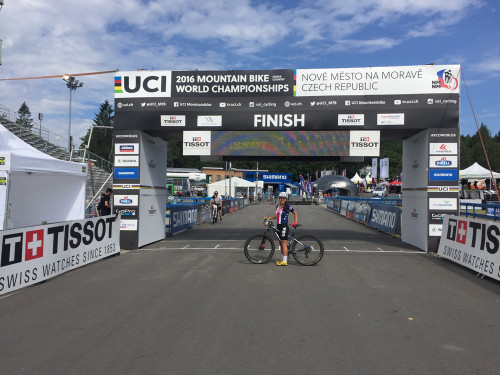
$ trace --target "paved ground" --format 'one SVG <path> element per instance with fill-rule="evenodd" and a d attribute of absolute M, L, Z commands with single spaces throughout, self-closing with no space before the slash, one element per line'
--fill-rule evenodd
<path fill-rule="evenodd" d="M 242 247 L 247 237 L 262 230 L 261 217 L 274 213 L 272 206 L 260 204 L 226 216 L 222 224 L 204 224 L 139 250 L 126 252 L 0 299 L 0 371 L 5 374 L 391 374 L 494 374 L 500 369 L 500 290 L 498 282 L 476 278 L 475 274 L 448 261 L 425 254 L 401 241 L 336 215 L 319 206 L 297 206 L 302 233 L 309 232 L 323 239 L 327 251 L 318 266 L 306 267 L 292 263 L 287 267 L 251 264 L 244 258 Z"/>

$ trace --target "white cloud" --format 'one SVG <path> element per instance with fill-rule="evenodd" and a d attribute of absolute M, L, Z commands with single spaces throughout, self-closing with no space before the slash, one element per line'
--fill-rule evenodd
<path fill-rule="evenodd" d="M 54 0 L 7 1 L 0 14 L 0 37 L 3 41 L 2 62 L 0 78 L 52 75 L 120 69 L 125 70 L 145 69 L 200 70 L 247 68 L 253 64 L 257 70 L 281 62 L 291 64 L 290 55 L 299 56 L 300 61 L 319 61 L 332 52 L 368 53 L 395 48 L 412 38 L 433 36 L 463 19 L 469 11 L 485 5 L 483 0 L 459 0 L 440 2 L 433 0 L 360 0 L 353 2 L 342 0 L 304 1 L 291 5 L 284 1 L 218 0 L 197 1 L 191 0 L 106 0 L 67 0 L 63 2 Z M 45 115 L 44 124 L 55 130 L 64 129 L 67 123 L 68 90 L 60 78 L 44 80 L 22 81 L 0 81 L 0 103 L 16 110 L 25 100 L 34 114 L 42 111 Z M 113 100 L 113 74 L 81 77 L 85 85 L 74 93 L 72 112 L 75 131 L 84 132 L 103 100 Z M 480 69 L 498 73 L 498 60 L 491 58 L 478 65 Z M 412 17 L 411 27 L 405 27 L 407 17 Z"/>

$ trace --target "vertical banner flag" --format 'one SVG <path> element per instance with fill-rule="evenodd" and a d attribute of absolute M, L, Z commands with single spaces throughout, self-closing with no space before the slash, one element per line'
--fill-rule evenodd
<path fill-rule="evenodd" d="M 380 178 L 383 179 L 388 179 L 389 177 L 389 158 L 383 158 L 385 159 L 380 159 Z"/>
<path fill-rule="evenodd" d="M 378 174 L 378 158 L 372 158 L 372 178 L 376 180 L 377 180 Z"/>

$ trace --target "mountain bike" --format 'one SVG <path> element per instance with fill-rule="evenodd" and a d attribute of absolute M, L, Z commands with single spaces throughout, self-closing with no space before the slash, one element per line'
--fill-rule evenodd
<path fill-rule="evenodd" d="M 301 225 L 297 224 L 289 235 L 287 242 L 288 254 L 292 256 L 299 264 L 307 266 L 315 265 L 322 259 L 324 252 L 323 243 L 316 237 L 309 234 L 305 234 L 295 238 L 296 227 Z M 273 233 L 280 244 L 279 231 L 270 220 L 264 220 L 265 231 L 264 234 L 258 234 L 254 235 L 247 240 L 244 246 L 244 254 L 249 261 L 256 264 L 264 264 L 271 260 L 275 251 L 275 245 L 273 239 Z"/>

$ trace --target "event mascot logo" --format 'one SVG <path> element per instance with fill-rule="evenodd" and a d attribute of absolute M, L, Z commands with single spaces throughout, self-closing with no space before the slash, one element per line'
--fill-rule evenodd
<path fill-rule="evenodd" d="M 437 75 L 440 83 L 440 87 L 449 89 L 454 90 L 458 87 L 458 82 L 457 78 L 454 77 L 450 69 L 446 70 L 447 69 L 444 69 L 437 72 Z"/>

